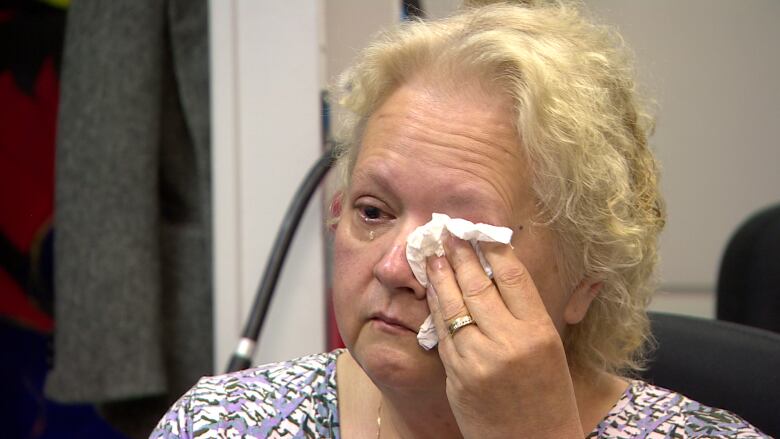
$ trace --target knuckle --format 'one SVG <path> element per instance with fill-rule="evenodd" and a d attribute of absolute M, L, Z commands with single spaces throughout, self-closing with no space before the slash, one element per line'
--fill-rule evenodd
<path fill-rule="evenodd" d="M 462 290 L 464 297 L 469 297 L 480 296 L 484 294 L 492 288 L 493 288 L 493 284 L 491 280 L 483 276 L 479 279 L 475 279 L 471 281 L 466 282 Z"/>
<path fill-rule="evenodd" d="M 460 370 L 453 381 L 453 383 L 457 385 L 456 389 L 461 392 L 483 391 L 484 387 L 490 380 L 492 373 L 490 369 L 485 364 L 479 363 L 475 363 L 468 368 L 468 370 Z"/>
<path fill-rule="evenodd" d="M 448 393 L 449 393 L 453 396 L 459 397 L 464 394 L 467 388 L 468 387 L 464 385 L 464 381 L 460 379 L 457 375 L 452 374 L 448 376 L 446 384 Z"/>
<path fill-rule="evenodd" d="M 558 351 L 562 346 L 562 341 L 561 337 L 557 331 L 553 328 L 546 328 L 541 334 L 539 338 L 539 344 L 540 348 L 547 352 L 554 351 Z"/>
<path fill-rule="evenodd" d="M 534 331 L 533 342 L 527 346 L 528 352 L 527 354 L 531 356 L 545 358 L 554 357 L 563 354 L 563 346 L 561 337 L 556 330 L 545 326 Z"/>
<path fill-rule="evenodd" d="M 492 370 L 483 366 L 475 367 L 471 375 L 471 383 L 478 388 L 482 388 L 488 384 L 491 380 L 494 374 L 493 374 Z"/>
<path fill-rule="evenodd" d="M 465 305 L 462 301 L 452 300 L 443 301 L 440 305 L 441 313 L 443 320 L 448 324 L 454 319 L 460 316 L 464 315 L 468 313 L 468 311 Z"/>
<path fill-rule="evenodd" d="M 500 284 L 511 287 L 520 286 L 524 284 L 530 280 L 529 274 L 523 267 L 513 266 L 495 274 L 496 281 Z"/>

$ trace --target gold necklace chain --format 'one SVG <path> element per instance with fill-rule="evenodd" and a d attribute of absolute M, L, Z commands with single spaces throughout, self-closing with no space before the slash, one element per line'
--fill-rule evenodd
<path fill-rule="evenodd" d="M 377 414 L 377 434 L 375 438 L 380 439 L 381 429 L 381 415 L 382 403 L 382 399 L 380 396 L 380 399 Z"/>

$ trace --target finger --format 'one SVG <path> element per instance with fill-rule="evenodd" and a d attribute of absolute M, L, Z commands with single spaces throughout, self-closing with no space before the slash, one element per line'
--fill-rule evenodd
<path fill-rule="evenodd" d="M 439 302 L 435 288 L 430 283 L 426 291 L 426 297 L 434 324 L 439 341 L 438 346 L 438 351 L 446 370 L 449 376 L 449 368 L 460 358 L 460 354 L 457 350 L 448 332 L 447 325 L 441 316 Z"/>
<path fill-rule="evenodd" d="M 454 272 L 455 279 L 462 294 L 462 299 L 465 305 L 486 335 L 491 338 L 503 330 L 513 317 L 507 306 L 503 301 L 498 289 L 485 272 L 474 249 L 469 242 L 450 236 L 445 241 L 445 252 Z"/>
<path fill-rule="evenodd" d="M 438 334 L 445 335 L 439 339 L 452 338 L 449 332 L 449 325 L 457 318 L 470 315 L 479 323 L 473 316 L 473 312 L 465 304 L 453 271 L 446 258 L 442 257 L 430 257 L 427 264 L 429 280 L 437 298 L 438 313 L 441 320 L 441 325 L 437 325 Z M 481 336 L 475 325 L 468 325 L 475 327 L 471 328 L 466 327 L 460 328 L 457 332 L 459 339 L 463 340 L 464 336 L 468 334 L 471 336 Z"/>
<path fill-rule="evenodd" d="M 493 279 L 504 302 L 514 317 L 518 319 L 525 319 L 536 318 L 549 315 L 545 307 L 538 290 L 529 272 L 525 266 L 518 258 L 510 246 L 492 243 L 481 243 L 481 249 L 483 254 L 493 270 Z"/>
<path fill-rule="evenodd" d="M 441 315 L 443 322 L 448 323 L 458 317 L 469 314 L 469 310 L 466 306 L 460 293 L 453 271 L 445 257 L 432 256 L 427 259 L 426 267 L 429 281 L 437 300 L 440 315 Z"/>

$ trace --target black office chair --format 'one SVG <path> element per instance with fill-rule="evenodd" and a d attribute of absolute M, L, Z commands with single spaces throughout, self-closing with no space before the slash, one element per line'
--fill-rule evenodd
<path fill-rule="evenodd" d="M 729 242 L 722 259 L 717 286 L 717 308 L 716 315 L 719 320 L 724 320 L 757 327 L 780 333 L 780 204 L 765 209 L 752 216 L 740 226 Z"/>
<path fill-rule="evenodd" d="M 650 313 L 653 334 L 657 341 L 658 345 L 647 370 L 643 374 L 643 378 L 653 384 L 676 391 L 705 404 L 729 410 L 739 415 L 769 435 L 780 438 L 780 334 L 734 323 L 658 313 Z"/>

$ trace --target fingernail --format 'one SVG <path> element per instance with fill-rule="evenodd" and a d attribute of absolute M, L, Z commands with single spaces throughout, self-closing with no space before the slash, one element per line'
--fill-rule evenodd
<path fill-rule="evenodd" d="M 448 233 L 446 240 L 446 244 L 449 248 L 454 249 L 456 249 L 463 244 L 464 241 L 459 238 L 458 237 Z"/>
<path fill-rule="evenodd" d="M 430 262 L 432 269 L 436 271 L 440 271 L 444 268 L 444 264 L 445 258 L 442 256 L 435 256 L 431 258 Z"/>

